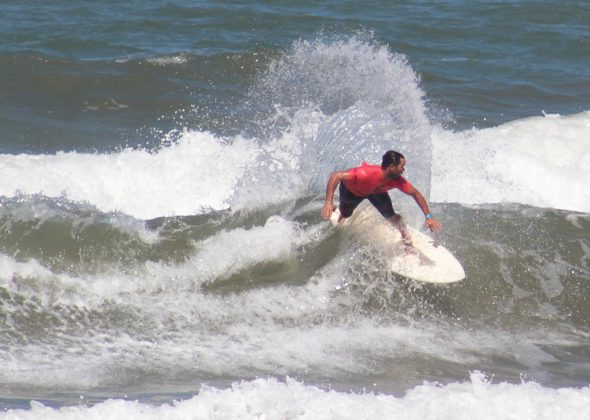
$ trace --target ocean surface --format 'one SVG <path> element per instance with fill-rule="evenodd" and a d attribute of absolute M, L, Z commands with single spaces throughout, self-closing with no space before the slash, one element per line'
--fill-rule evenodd
<path fill-rule="evenodd" d="M 261 1 L 58 1 L 0 1 L 0 419 L 133 418 L 404 419 L 590 419 L 590 9 L 587 1 Z M 367 161 L 377 163 L 388 148 L 407 156 L 406 177 L 427 196 L 443 228 L 439 239 L 464 264 L 466 279 L 450 286 L 422 284 L 391 274 L 377 252 L 344 231 L 332 228 L 320 216 L 328 173 Z M 409 223 L 420 228 L 424 219 L 412 199 L 392 191 L 393 204 Z"/>

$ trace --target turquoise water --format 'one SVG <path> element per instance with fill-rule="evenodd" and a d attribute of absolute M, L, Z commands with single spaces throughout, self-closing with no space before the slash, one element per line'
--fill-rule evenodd
<path fill-rule="evenodd" d="M 69 2 L 2 3 L 0 18 L 0 344 L 0 417 L 18 416 L 21 408 L 32 418 L 87 417 L 149 417 L 197 415 L 203 418 L 357 418 L 361 417 L 446 418 L 572 418 L 572 412 L 589 413 L 590 339 L 590 203 L 586 183 L 590 176 L 590 6 L 585 2 L 321 2 L 317 1 L 216 2 Z M 346 233 L 334 231 L 320 216 L 327 175 L 334 170 L 374 161 L 392 147 L 408 157 L 407 176 L 429 199 L 444 228 L 440 239 L 464 265 L 467 279 L 451 286 L 431 287 L 392 275 L 373 250 Z M 392 192 L 395 207 L 411 225 L 420 226 L 423 220 L 413 201 Z"/>

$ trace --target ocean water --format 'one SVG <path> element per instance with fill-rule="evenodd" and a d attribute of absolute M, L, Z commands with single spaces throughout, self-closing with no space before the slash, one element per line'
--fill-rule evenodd
<path fill-rule="evenodd" d="M 397 2 L 301 1 L 207 2 L 200 1 L 72 1 L 4 2 L 0 3 L 0 300 L 0 419 L 116 418 L 217 418 L 590 419 L 590 74 L 590 4 L 582 1 Z M 446 286 L 421 284 L 390 274 L 376 252 L 320 218 L 328 173 L 367 161 L 378 163 L 385 149 L 399 149 L 408 159 L 406 175 L 428 198 L 444 229 L 439 238 L 465 266 L 466 280 Z M 395 207 L 411 225 L 420 226 L 423 218 L 411 199 L 392 191 Z"/>

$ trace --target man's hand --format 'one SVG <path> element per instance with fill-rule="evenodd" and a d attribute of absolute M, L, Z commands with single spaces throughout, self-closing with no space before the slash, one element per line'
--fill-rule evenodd
<path fill-rule="evenodd" d="M 428 228 L 433 232 L 437 232 L 438 233 L 441 229 L 442 225 L 441 224 L 437 219 L 433 218 L 427 218 L 425 223 Z"/>
<path fill-rule="evenodd" d="M 326 220 L 330 220 L 331 215 L 334 210 L 334 206 L 333 203 L 327 202 L 324 205 L 324 206 L 321 213 L 323 219 L 324 218 Z"/>

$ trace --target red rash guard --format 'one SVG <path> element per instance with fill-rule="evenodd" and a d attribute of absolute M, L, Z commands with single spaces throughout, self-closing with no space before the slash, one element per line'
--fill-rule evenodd
<path fill-rule="evenodd" d="M 352 169 L 348 172 L 351 176 L 350 180 L 342 181 L 348 190 L 358 197 L 365 197 L 369 195 L 382 193 L 392 189 L 397 188 L 406 193 L 411 188 L 411 184 L 404 178 L 400 176 L 398 179 L 383 179 L 381 166 L 377 165 L 370 165 L 365 162 L 360 166 Z"/>

